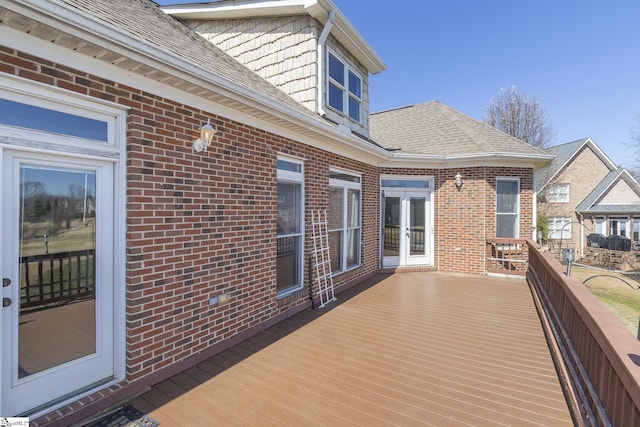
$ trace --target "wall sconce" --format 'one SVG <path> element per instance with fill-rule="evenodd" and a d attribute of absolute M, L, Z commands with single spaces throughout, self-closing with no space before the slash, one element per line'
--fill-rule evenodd
<path fill-rule="evenodd" d="M 210 119 L 208 117 L 207 123 L 202 126 L 200 130 L 200 138 L 196 139 L 193 143 L 193 148 L 195 152 L 206 151 L 207 147 L 211 144 L 213 137 L 216 132 L 213 127 L 210 123 Z"/>
<path fill-rule="evenodd" d="M 455 185 L 458 190 L 460 190 L 463 184 L 462 177 L 460 173 L 457 173 L 455 177 Z"/>

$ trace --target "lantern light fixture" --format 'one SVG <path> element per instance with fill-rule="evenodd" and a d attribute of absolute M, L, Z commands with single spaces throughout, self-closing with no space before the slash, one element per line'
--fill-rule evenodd
<path fill-rule="evenodd" d="M 207 147 L 211 144 L 213 137 L 216 132 L 215 128 L 210 124 L 210 120 L 208 117 L 207 123 L 203 124 L 200 130 L 200 138 L 196 139 L 193 143 L 193 149 L 197 152 L 206 151 Z"/>
<path fill-rule="evenodd" d="M 460 173 L 457 173 L 455 176 L 455 185 L 458 190 L 460 190 L 463 184 L 462 177 Z"/>

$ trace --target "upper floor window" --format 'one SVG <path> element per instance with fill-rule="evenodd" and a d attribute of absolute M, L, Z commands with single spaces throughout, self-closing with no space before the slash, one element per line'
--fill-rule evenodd
<path fill-rule="evenodd" d="M 359 123 L 361 119 L 362 93 L 362 78 L 343 61 L 329 51 L 328 70 L 328 102 L 329 106 L 347 116 Z"/>
<path fill-rule="evenodd" d="M 520 183 L 518 178 L 498 178 L 496 184 L 496 237 L 515 238 L 519 238 L 519 199 Z"/>
<path fill-rule="evenodd" d="M 569 183 L 560 183 L 558 184 L 554 184 L 550 186 L 549 193 L 549 202 L 557 202 L 555 203 L 569 202 Z"/>

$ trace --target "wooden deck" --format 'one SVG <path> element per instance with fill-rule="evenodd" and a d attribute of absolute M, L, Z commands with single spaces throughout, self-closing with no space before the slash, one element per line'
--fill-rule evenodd
<path fill-rule="evenodd" d="M 305 311 L 156 386 L 131 403 L 165 426 L 221 425 L 226 426 L 400 425 L 549 426 L 573 425 L 527 284 L 524 280 L 442 273 L 405 273 L 379 276 L 339 296 L 339 301 L 330 307 Z"/>

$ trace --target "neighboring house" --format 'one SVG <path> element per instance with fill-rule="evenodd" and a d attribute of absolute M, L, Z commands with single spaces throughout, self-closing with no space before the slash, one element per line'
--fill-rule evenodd
<path fill-rule="evenodd" d="M 546 167 L 536 172 L 538 203 L 538 212 L 546 216 L 549 224 L 549 243 L 559 247 L 561 241 L 564 248 L 572 247 L 576 249 L 576 257 L 584 256 L 587 243 L 587 236 L 594 233 L 606 236 L 620 235 L 635 241 L 640 240 L 640 185 L 626 169 L 618 168 L 590 137 L 549 148 L 546 152 L 555 156 L 554 160 Z"/>
<path fill-rule="evenodd" d="M 162 9 L 147 0 L 20 0 L 0 4 L 0 60 L 1 262 L 3 289 L 0 415 L 29 415 L 38 424 L 68 425 L 93 415 L 311 305 L 310 295 L 318 300 L 317 287 L 308 275 L 313 247 L 311 217 L 317 211 L 328 212 L 333 280 L 338 292 L 382 270 L 415 269 L 485 273 L 487 238 L 530 238 L 535 223 L 533 173 L 553 157 L 435 102 L 369 115 L 368 75 L 384 70 L 384 64 L 329 0 L 227 1 Z M 211 144 L 203 151 L 200 130 L 209 122 L 215 133 Z"/>

